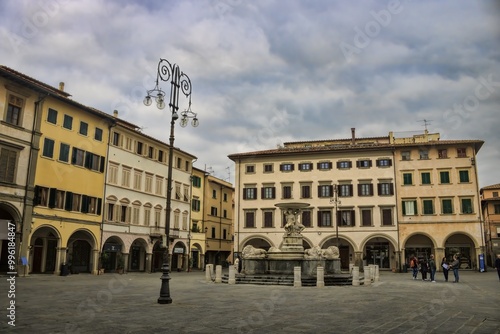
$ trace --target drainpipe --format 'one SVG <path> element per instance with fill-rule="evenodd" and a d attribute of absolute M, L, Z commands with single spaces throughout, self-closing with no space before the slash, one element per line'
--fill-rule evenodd
<path fill-rule="evenodd" d="M 392 156 L 394 164 L 393 166 L 394 180 L 394 184 L 393 182 L 395 200 L 396 216 L 397 236 L 397 240 L 398 264 L 398 272 L 401 272 L 402 269 L 401 264 L 402 263 L 401 258 L 401 252 L 399 222 L 398 220 L 399 216 L 399 208 L 398 204 L 399 202 L 397 192 L 396 166 L 396 162 L 395 149 L 393 149 L 392 152 Z"/>
<path fill-rule="evenodd" d="M 480 251 L 483 256 L 483 260 L 485 265 L 485 272 L 486 270 L 485 248 L 484 236 L 483 227 L 483 223 L 481 205 L 481 200 L 479 194 L 479 186 L 477 168 L 477 167 L 476 151 L 474 147 L 473 152 L 473 157 L 471 160 L 471 162 L 474 168 L 475 181 L 476 185 L 476 192 L 478 204 L 478 210 L 479 216 L 478 216 L 480 228 L 481 238 L 481 244 Z M 480 269 L 479 256 L 478 258 L 478 269 Z"/>

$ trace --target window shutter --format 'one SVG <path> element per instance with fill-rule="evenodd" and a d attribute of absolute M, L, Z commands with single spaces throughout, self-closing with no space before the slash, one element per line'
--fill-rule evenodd
<path fill-rule="evenodd" d="M 66 193 L 65 210 L 70 211 L 71 211 L 72 207 L 72 201 L 73 193 L 71 192 L 66 192 Z"/>
<path fill-rule="evenodd" d="M 341 223 L 341 215 L 342 217 L 341 211 L 337 211 L 336 214 L 336 220 L 337 226 L 341 226 L 340 221 Z"/>
<path fill-rule="evenodd" d="M 357 187 L 357 192 L 358 196 L 361 196 L 362 194 L 362 184 L 358 184 Z"/>
<path fill-rule="evenodd" d="M 40 188 L 39 186 L 35 186 L 34 190 L 33 205 L 35 206 L 40 204 L 40 199 L 39 194 Z"/>
<path fill-rule="evenodd" d="M 315 165 L 317 165 L 317 169 L 320 169 L 320 163 L 319 162 Z"/>
<path fill-rule="evenodd" d="M 97 204 L 96 213 L 97 215 L 101 215 L 102 205 L 102 199 L 100 198 L 97 199 Z"/>
<path fill-rule="evenodd" d="M 321 211 L 318 211 L 317 214 L 317 224 L 318 228 L 320 226 L 322 226 L 321 223 Z"/>
<path fill-rule="evenodd" d="M 89 152 L 85 152 L 85 160 L 84 164 L 85 168 L 91 169 L 92 163 L 92 158 L 93 154 Z"/>
<path fill-rule="evenodd" d="M 273 199 L 276 198 L 276 188 L 274 187 L 272 187 L 272 197 Z"/>
<path fill-rule="evenodd" d="M 393 183 L 389 183 L 389 187 L 390 195 L 394 195 L 394 190 Z"/>
<path fill-rule="evenodd" d="M 73 147 L 72 153 L 72 157 L 71 162 L 72 164 L 76 164 L 77 154 L 77 148 Z"/>
<path fill-rule="evenodd" d="M 331 170 L 333 165 L 332 163 L 333 162 L 328 162 L 328 165 Z"/>
<path fill-rule="evenodd" d="M 55 206 L 56 199 L 56 195 L 57 189 L 55 188 L 50 188 L 49 192 L 49 196 L 48 207 L 50 208 L 54 208 Z"/>
<path fill-rule="evenodd" d="M 406 210 L 405 201 L 402 201 L 402 210 L 403 216 L 406 215 Z"/>
<path fill-rule="evenodd" d="M 381 193 L 381 189 L 382 185 L 380 184 L 381 183 L 377 184 L 377 195 L 379 195 L 380 197 Z"/>
<path fill-rule="evenodd" d="M 376 166 L 379 167 L 380 165 L 380 160 L 376 160 Z"/>
<path fill-rule="evenodd" d="M 351 226 L 356 226 L 355 221 L 355 214 L 354 210 L 352 210 L 350 211 L 351 221 Z"/>
<path fill-rule="evenodd" d="M 352 161 L 349 161 L 348 164 L 349 168 L 352 168 Z"/>
<path fill-rule="evenodd" d="M 416 216 L 418 214 L 417 211 L 417 201 L 413 201 L 414 207 L 414 211 Z"/>
<path fill-rule="evenodd" d="M 351 184 L 347 185 L 349 186 L 349 196 L 353 196 L 353 185 Z"/>
<path fill-rule="evenodd" d="M 370 196 L 373 196 L 374 195 L 374 191 L 373 184 L 370 184 L 369 186 L 369 190 Z"/>
<path fill-rule="evenodd" d="M 283 171 L 283 165 L 280 165 L 280 171 Z"/>
<path fill-rule="evenodd" d="M 265 197 L 265 187 L 262 187 L 261 190 L 261 199 L 264 199 Z"/>
<path fill-rule="evenodd" d="M 340 163 L 338 160 L 336 163 L 336 168 L 339 169 L 340 167 Z"/>
<path fill-rule="evenodd" d="M 309 165 L 310 170 L 313 170 L 314 166 L 314 164 L 312 163 L 307 164 Z"/>
<path fill-rule="evenodd" d="M 82 199 L 81 212 L 84 213 L 88 213 L 88 196 L 84 195 L 82 195 Z"/>
<path fill-rule="evenodd" d="M 388 162 L 389 162 L 389 166 L 392 166 L 392 159 L 389 159 Z"/>
<path fill-rule="evenodd" d="M 356 161 L 356 167 L 360 167 L 360 161 Z"/>
<path fill-rule="evenodd" d="M 317 191 L 317 196 L 320 197 L 321 197 L 321 186 L 318 186 L 317 189 L 318 193 Z"/>
<path fill-rule="evenodd" d="M 104 157 L 100 157 L 100 172 L 102 173 L 104 172 L 105 164 L 105 159 Z"/>
<path fill-rule="evenodd" d="M 243 199 L 247 199 L 247 191 L 245 187 L 243 190 Z"/>
<path fill-rule="evenodd" d="M 333 185 L 330 185 L 329 188 L 329 195 L 332 196 L 333 196 Z"/>

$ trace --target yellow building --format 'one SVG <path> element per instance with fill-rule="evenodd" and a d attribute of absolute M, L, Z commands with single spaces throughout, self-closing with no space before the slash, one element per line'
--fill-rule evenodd
<path fill-rule="evenodd" d="M 500 254 L 500 184 L 495 184 L 481 188 L 480 192 L 481 196 L 482 208 L 484 223 L 484 233 L 486 249 L 486 260 L 489 266 L 493 266 L 497 255 Z"/>
<path fill-rule="evenodd" d="M 29 243 L 29 265 L 31 273 L 50 273 L 59 274 L 60 270 L 78 272 L 97 273 L 99 248 L 102 224 L 102 208 L 104 189 L 104 177 L 109 129 L 113 122 L 112 116 L 74 101 L 64 91 L 64 84 L 60 83 L 58 94 L 48 94 L 40 96 L 39 101 L 41 116 L 40 130 L 41 134 L 35 176 L 34 206 Z"/>
<path fill-rule="evenodd" d="M 191 206 L 191 223 L 190 230 L 191 228 L 190 239 L 190 266 L 194 269 L 203 269 L 205 262 L 206 247 L 205 226 L 203 214 L 205 210 L 204 192 L 206 172 L 200 169 L 194 167 L 192 168 L 191 187 L 192 191 Z"/>

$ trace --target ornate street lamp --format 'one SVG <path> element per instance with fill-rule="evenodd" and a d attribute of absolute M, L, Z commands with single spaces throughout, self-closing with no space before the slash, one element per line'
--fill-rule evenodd
<path fill-rule="evenodd" d="M 335 223 L 336 229 L 336 239 L 337 247 L 339 247 L 340 246 L 339 241 L 338 229 L 339 221 L 340 221 L 338 215 L 338 208 L 341 203 L 341 202 L 338 198 L 338 196 L 339 186 L 335 184 L 333 186 L 333 195 L 329 202 L 332 204 L 334 204 L 335 210 L 335 215 L 336 225 Z"/>
<path fill-rule="evenodd" d="M 191 82 L 188 76 L 182 72 L 177 64 L 172 64 L 164 58 L 159 60 L 155 87 L 147 92 L 147 94 L 143 101 L 146 106 L 150 106 L 154 98 L 158 109 L 165 109 L 165 93 L 159 86 L 159 80 L 166 82 L 170 80 L 170 99 L 169 106 L 171 113 L 168 165 L 167 191 L 166 200 L 166 218 L 165 231 L 166 239 L 163 245 L 165 248 L 163 259 L 160 296 L 157 303 L 164 304 L 171 304 L 172 300 L 169 287 L 170 276 L 169 253 L 170 218 L 171 210 L 172 172 L 174 141 L 174 129 L 175 121 L 179 118 L 178 109 L 179 93 L 182 92 L 189 101 L 188 108 L 180 113 L 180 124 L 183 128 L 188 124 L 188 120 L 192 119 L 191 123 L 193 127 L 197 127 L 199 123 L 197 118 L 197 114 L 191 111 Z"/>

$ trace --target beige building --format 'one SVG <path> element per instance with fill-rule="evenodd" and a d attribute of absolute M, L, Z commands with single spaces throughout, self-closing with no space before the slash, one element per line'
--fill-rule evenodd
<path fill-rule="evenodd" d="M 403 269 L 408 252 L 415 252 L 425 257 L 433 253 L 440 257 L 446 253 L 461 252 L 469 267 L 473 266 L 481 245 L 478 190 L 475 163 L 475 157 L 483 141 L 439 141 L 439 136 L 426 134 L 407 138 L 395 138 L 391 132 L 388 137 L 356 138 L 354 128 L 350 139 L 299 142 L 285 143 L 283 147 L 262 151 L 232 154 L 228 157 L 235 162 L 235 252 L 240 252 L 247 245 L 267 249 L 280 246 L 283 234 L 283 213 L 274 204 L 286 202 L 301 202 L 309 204 L 308 209 L 302 212 L 301 221 L 306 227 L 303 233 L 305 249 L 318 245 L 323 248 L 333 245 L 339 245 L 342 269 L 348 269 L 350 264 L 378 264 L 382 269 Z M 448 206 L 451 200 L 452 209 L 450 213 Z M 424 182 L 419 181 L 423 174 Z M 447 155 L 438 157 L 446 151 Z"/>
<path fill-rule="evenodd" d="M 484 228 L 486 251 L 485 250 L 487 265 L 493 266 L 497 255 L 500 254 L 500 184 L 496 184 L 481 188 L 480 192 L 481 194 L 482 209 L 484 222 Z"/>

